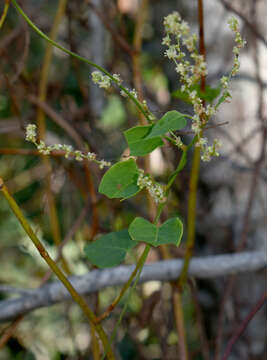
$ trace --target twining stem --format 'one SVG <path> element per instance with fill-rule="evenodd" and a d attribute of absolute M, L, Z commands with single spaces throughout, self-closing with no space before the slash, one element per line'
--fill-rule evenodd
<path fill-rule="evenodd" d="M 62 51 L 75 58 L 87 64 L 92 66 L 100 71 L 110 78 L 113 82 L 117 84 L 120 89 L 131 99 L 146 118 L 148 122 L 151 122 L 148 112 L 144 109 L 142 104 L 132 95 L 130 91 L 126 89 L 123 85 L 117 83 L 117 81 L 112 74 L 102 67 L 91 61 L 67 49 L 56 42 L 54 41 L 41 31 L 30 19 L 24 12 L 20 6 L 18 4 L 16 0 L 11 0 L 13 5 L 20 14 L 28 24 L 38 35 L 51 44 Z"/>
<path fill-rule="evenodd" d="M 113 310 L 120 301 L 123 296 L 128 289 L 131 285 L 131 284 L 139 270 L 141 270 L 145 262 L 151 247 L 150 245 L 146 245 L 146 246 L 141 256 L 138 261 L 134 270 L 128 280 L 124 285 L 116 299 L 112 302 L 104 313 L 103 313 L 98 317 L 97 318 L 97 322 L 101 322 L 103 320 L 108 317 Z"/>
<path fill-rule="evenodd" d="M 12 211 L 19 221 L 23 228 L 30 238 L 32 242 L 40 254 L 53 272 L 58 278 L 66 288 L 72 297 L 74 301 L 78 304 L 85 315 L 91 324 L 91 325 L 97 332 L 102 342 L 104 349 L 107 349 L 107 356 L 109 360 L 115 360 L 115 357 L 109 343 L 107 336 L 104 331 L 101 325 L 97 323 L 97 319 L 95 315 L 90 308 L 82 296 L 77 293 L 77 292 L 70 282 L 47 252 L 41 242 L 36 235 L 14 199 L 8 191 L 7 187 L 5 186 L 4 182 L 0 177 L 0 190 L 8 202 L 10 207 Z"/>
<path fill-rule="evenodd" d="M 127 298 L 119 317 L 118 321 L 117 321 L 109 341 L 111 345 L 114 340 L 117 332 L 117 330 L 120 324 L 127 309 L 129 301 L 130 298 L 139 281 L 141 275 L 142 269 L 145 263 L 147 257 L 149 253 L 150 247 L 151 246 L 147 245 L 140 259 L 141 260 L 139 266 L 139 268 L 137 272 L 136 277 L 132 286 L 129 290 L 128 298 Z M 105 354 L 104 354 L 101 359 L 102 360 L 106 359 L 105 358 Z"/>

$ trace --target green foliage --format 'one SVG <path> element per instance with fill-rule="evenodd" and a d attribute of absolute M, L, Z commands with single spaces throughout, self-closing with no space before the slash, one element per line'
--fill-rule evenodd
<path fill-rule="evenodd" d="M 129 227 L 129 233 L 132 239 L 136 241 L 140 241 L 155 246 L 166 244 L 173 244 L 177 246 L 179 245 L 183 232 L 183 225 L 179 218 L 172 218 L 168 220 L 158 227 L 141 217 L 136 217 Z"/>
<path fill-rule="evenodd" d="M 129 250 L 138 244 L 130 238 L 127 229 L 117 232 L 112 232 L 106 235 L 101 236 L 95 241 L 87 245 L 84 250 L 87 258 L 93 264 L 101 268 L 110 267 L 115 266 L 119 264 L 123 261 L 128 250 Z"/>
<path fill-rule="evenodd" d="M 205 92 L 202 91 L 199 84 L 197 84 L 190 87 L 191 92 L 192 91 L 196 91 L 198 97 L 199 97 L 207 102 L 211 103 L 212 102 L 218 97 L 221 91 L 221 87 L 220 86 L 215 88 L 213 88 L 207 85 L 205 87 Z M 172 96 L 188 103 L 192 103 L 189 97 L 188 92 L 177 89 L 172 94 Z"/>
<path fill-rule="evenodd" d="M 153 125 L 143 126 L 137 126 L 130 129 L 124 132 L 125 137 L 129 146 L 131 155 L 136 156 L 143 156 L 148 154 L 158 147 L 164 145 L 161 136 L 163 136 L 170 131 L 180 130 L 186 126 L 186 120 L 183 114 L 182 114 L 177 111 L 170 111 L 165 114 L 162 118 Z"/>
<path fill-rule="evenodd" d="M 186 120 L 183 114 L 177 111 L 173 110 L 166 113 L 164 115 L 160 120 L 156 122 L 151 131 L 148 135 L 147 138 L 152 138 L 156 136 L 162 136 L 166 134 L 167 132 L 172 131 L 180 130 L 186 126 Z"/>
<path fill-rule="evenodd" d="M 158 147 L 162 146 L 164 144 L 161 138 L 158 136 L 151 138 L 147 139 L 147 137 L 151 131 L 153 127 L 153 125 L 148 125 L 150 126 L 137 126 L 130 129 L 124 132 L 128 145 L 130 149 L 130 154 L 133 156 L 143 156 L 150 153 L 151 152 Z"/>
<path fill-rule="evenodd" d="M 119 162 L 114 165 L 106 172 L 101 181 L 99 187 L 99 192 L 105 195 L 110 198 L 120 198 L 125 199 L 133 196 L 137 194 L 140 190 L 137 184 L 137 181 L 139 174 L 137 166 L 133 159 L 130 159 L 126 161 Z"/>

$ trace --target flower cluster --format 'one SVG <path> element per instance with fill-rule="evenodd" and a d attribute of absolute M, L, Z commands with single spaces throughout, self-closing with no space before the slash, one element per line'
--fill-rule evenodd
<path fill-rule="evenodd" d="M 170 131 L 170 136 L 171 134 L 172 141 L 174 145 L 181 149 L 184 149 L 185 146 L 182 141 L 181 137 L 176 135 L 173 131 Z"/>
<path fill-rule="evenodd" d="M 168 47 L 164 54 L 170 59 L 174 61 L 176 65 L 176 72 L 179 74 L 185 90 L 190 90 L 190 87 L 198 82 L 202 76 L 207 75 L 207 68 L 203 56 L 198 53 L 197 46 L 197 38 L 196 34 L 191 35 L 189 26 L 184 20 L 183 22 L 178 12 L 174 12 L 164 18 L 164 24 L 166 35 L 163 39 L 162 44 Z M 188 52 L 192 61 L 185 60 L 186 56 L 185 52 L 183 52 L 183 48 L 187 49 Z"/>
<path fill-rule="evenodd" d="M 100 71 L 95 71 L 91 73 L 92 79 L 92 81 L 96 84 L 98 84 L 100 88 L 109 89 L 111 86 L 111 82 L 112 80 L 116 82 L 119 86 L 122 82 L 122 81 L 119 74 L 113 74 L 112 77 L 110 77 L 101 73 Z M 112 78 L 113 76 L 113 80 Z"/>
<path fill-rule="evenodd" d="M 194 114 L 192 117 L 192 129 L 197 137 L 197 144 L 201 149 L 203 161 L 209 161 L 212 156 L 218 156 L 219 141 L 215 139 L 212 146 L 207 146 L 207 139 L 202 137 L 202 131 L 211 117 L 215 114 L 218 107 L 222 102 L 227 100 L 231 96 L 228 89 L 231 76 L 236 74 L 239 69 L 239 63 L 238 59 L 239 51 L 246 43 L 241 37 L 237 20 L 233 18 L 229 22 L 230 28 L 235 32 L 235 41 L 236 45 L 233 50 L 235 58 L 232 70 L 229 77 L 223 76 L 221 79 L 221 85 L 223 93 L 217 105 L 205 105 L 198 92 L 194 89 L 202 77 L 207 75 L 207 66 L 203 56 L 198 52 L 197 45 L 197 38 L 196 34 L 191 34 L 188 24 L 182 20 L 179 12 L 174 12 L 164 18 L 164 24 L 166 35 L 161 43 L 169 48 L 164 52 L 165 56 L 174 61 L 176 71 L 179 75 L 182 85 L 181 90 L 187 94 L 194 109 Z M 186 50 L 190 57 L 190 61 L 186 60 L 186 55 L 183 49 Z M 177 146 L 183 146 L 179 140 Z"/>
<path fill-rule="evenodd" d="M 218 139 L 214 139 L 212 146 L 208 145 L 207 140 L 206 138 L 200 138 L 200 139 L 196 144 L 196 146 L 200 147 L 202 151 L 202 153 L 201 157 L 202 161 L 206 162 L 211 160 L 211 157 L 218 156 L 219 156 L 219 152 L 218 151 L 222 144 L 221 143 Z"/>
<path fill-rule="evenodd" d="M 100 71 L 95 71 L 91 73 L 92 79 L 92 81 L 96 84 L 98 84 L 100 88 L 109 89 L 111 85 L 111 80 L 107 75 L 103 75 Z"/>
<path fill-rule="evenodd" d="M 144 171 L 141 169 L 139 169 L 139 176 L 137 181 L 137 185 L 142 189 L 145 188 L 149 193 L 156 203 L 161 203 L 165 201 L 164 192 L 164 191 L 161 185 L 155 182 L 151 179 L 150 175 L 144 175 Z"/>
<path fill-rule="evenodd" d="M 134 89 L 131 90 L 127 88 L 124 88 L 136 99 L 138 99 L 137 91 Z M 120 95 L 126 98 L 128 97 L 128 95 L 125 91 L 121 90 L 120 93 Z"/>
<path fill-rule="evenodd" d="M 30 142 L 36 143 L 37 139 L 36 130 L 37 128 L 35 124 L 29 124 L 26 128 L 26 140 Z"/>
<path fill-rule="evenodd" d="M 241 49 L 246 45 L 246 41 L 242 39 L 240 32 L 239 24 L 236 18 L 233 17 L 229 19 L 228 23 L 230 28 L 235 34 L 235 45 L 233 48 L 233 53 L 235 57 L 234 60 L 234 64 L 231 73 L 232 76 L 236 75 L 238 72 L 240 67 L 239 58 L 239 54 Z"/>
<path fill-rule="evenodd" d="M 92 161 L 98 164 L 101 170 L 102 168 L 107 167 L 113 165 L 109 162 L 104 160 L 96 160 L 96 154 L 91 152 L 86 153 L 79 150 L 74 150 L 71 145 L 63 144 L 46 145 L 42 139 L 38 143 L 37 136 L 37 128 L 35 124 L 29 124 L 26 128 L 26 140 L 33 143 L 37 148 L 40 153 L 44 155 L 49 155 L 53 151 L 63 151 L 65 158 L 74 157 L 75 160 L 80 161 L 87 160 Z"/>

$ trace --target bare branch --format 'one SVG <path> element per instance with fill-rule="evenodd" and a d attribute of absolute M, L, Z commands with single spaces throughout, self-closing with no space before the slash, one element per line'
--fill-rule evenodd
<path fill-rule="evenodd" d="M 259 270 L 267 267 L 267 252 L 245 252 L 237 254 L 232 254 L 212 256 L 204 258 L 193 258 L 190 263 L 188 275 L 192 277 L 201 278 L 214 278 L 231 274 L 245 273 Z M 6 300 L 0 302 L 0 322 L 8 321 L 36 309 L 68 300 L 70 300 L 70 296 L 60 282 L 55 281 L 36 289 L 31 289 L 28 295 L 23 296 Z M 81 295 L 87 295 L 109 286 L 122 285 L 127 281 L 133 269 L 133 266 L 122 266 L 101 270 L 93 270 L 86 274 L 81 276 L 73 276 L 69 278 L 72 284 Z M 170 260 L 162 261 L 151 264 L 145 266 L 141 274 L 140 283 L 152 280 L 164 281 L 175 280 L 180 274 L 183 264 L 183 260 Z M 14 287 L 14 293 L 18 292 Z"/>

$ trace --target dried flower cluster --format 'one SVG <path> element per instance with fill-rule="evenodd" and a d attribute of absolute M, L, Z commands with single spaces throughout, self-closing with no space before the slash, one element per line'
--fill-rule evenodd
<path fill-rule="evenodd" d="M 207 66 L 203 56 L 198 52 L 197 45 L 197 38 L 196 34 L 191 34 L 187 22 L 183 21 L 178 12 L 174 12 L 164 18 L 164 24 L 166 35 L 163 39 L 162 44 L 168 47 L 164 54 L 176 64 L 175 70 L 179 74 L 182 85 L 181 90 L 187 94 L 193 106 L 194 112 L 192 119 L 192 129 L 197 137 L 197 144 L 201 149 L 201 157 L 203 161 L 209 161 L 212 156 L 219 156 L 218 150 L 221 144 L 216 138 L 212 146 L 207 145 L 207 139 L 202 137 L 202 131 L 210 118 L 215 114 L 217 109 L 221 102 L 226 101 L 230 94 L 228 90 L 229 82 L 231 76 L 236 74 L 239 68 L 239 60 L 238 62 L 239 51 L 245 44 L 240 35 L 237 19 L 233 19 L 229 21 L 230 28 L 235 32 L 235 39 L 236 45 L 233 50 L 235 58 L 233 67 L 229 77 L 222 77 L 221 82 L 223 94 L 218 104 L 213 106 L 209 104 L 206 106 L 196 90 L 193 90 L 194 86 L 197 85 L 202 77 L 207 75 Z M 187 56 L 183 50 L 187 51 L 191 61 L 186 60 Z M 182 144 L 180 140 L 177 145 L 181 148 Z"/>
<path fill-rule="evenodd" d="M 139 169 L 139 176 L 137 181 L 137 185 L 142 189 L 145 188 L 149 193 L 156 203 L 161 203 L 165 201 L 164 192 L 164 191 L 161 185 L 155 182 L 151 179 L 150 175 L 144 175 L 144 171 L 141 169 Z"/>
<path fill-rule="evenodd" d="M 37 139 L 37 128 L 35 124 L 29 124 L 26 129 L 26 140 L 33 143 L 37 148 L 40 153 L 44 155 L 49 155 L 53 151 L 63 151 L 65 158 L 74 157 L 76 161 L 80 161 L 87 160 L 92 161 L 99 165 L 100 168 L 108 167 L 112 165 L 110 162 L 103 160 L 96 160 L 96 153 L 89 152 L 85 153 L 79 150 L 74 150 L 71 145 L 62 144 L 46 145 L 44 141 L 40 140 L 39 142 Z"/>

